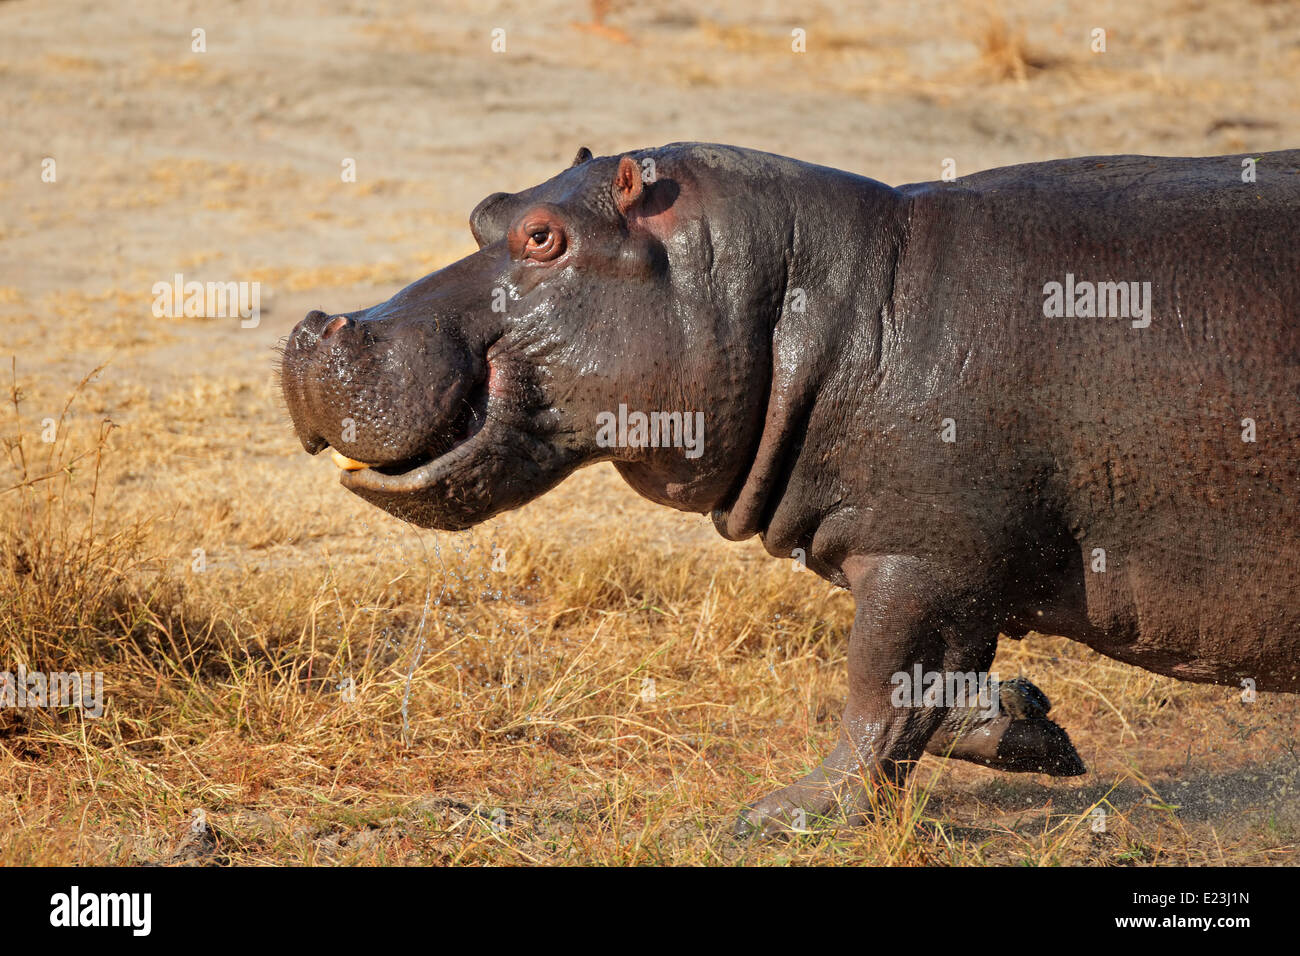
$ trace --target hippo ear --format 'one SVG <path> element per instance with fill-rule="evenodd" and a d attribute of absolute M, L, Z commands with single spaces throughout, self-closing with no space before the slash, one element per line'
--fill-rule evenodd
<path fill-rule="evenodd" d="M 612 187 L 614 199 L 620 213 L 625 216 L 628 212 L 637 202 L 643 194 L 643 183 L 639 166 L 635 160 L 628 156 L 624 156 L 621 160 Z"/>
<path fill-rule="evenodd" d="M 502 191 L 491 195 L 480 202 L 470 214 L 469 221 L 471 231 L 480 248 L 504 238 L 508 223 L 509 205 L 506 201 L 511 195 Z"/>
<path fill-rule="evenodd" d="M 593 155 L 590 149 L 586 146 L 582 146 L 578 150 L 570 167 L 578 166 L 592 159 Z"/>

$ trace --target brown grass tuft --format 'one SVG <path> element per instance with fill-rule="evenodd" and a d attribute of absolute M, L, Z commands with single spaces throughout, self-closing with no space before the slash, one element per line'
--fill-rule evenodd
<path fill-rule="evenodd" d="M 990 4 L 985 9 L 982 21 L 972 32 L 977 48 L 976 72 L 994 81 L 1012 80 L 1024 85 L 1033 74 L 1045 69 L 1051 64 L 1049 60 L 1029 47 L 1024 27 L 1009 21 Z"/>

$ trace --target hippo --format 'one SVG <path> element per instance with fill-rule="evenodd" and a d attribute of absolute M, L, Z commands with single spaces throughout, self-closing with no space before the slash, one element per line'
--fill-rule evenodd
<path fill-rule="evenodd" d="M 458 531 L 537 498 L 581 466 L 608 460 L 639 494 L 672 508 L 709 515 L 725 539 L 759 537 L 769 554 L 799 563 L 852 594 L 856 610 L 847 648 L 848 690 L 837 745 L 812 774 L 740 811 L 739 832 L 774 834 L 816 825 L 862 824 L 871 818 L 878 788 L 898 785 L 925 752 L 1008 770 L 1073 775 L 1085 769 L 1064 730 L 1045 716 L 1051 703 L 1026 678 L 997 684 L 987 675 L 999 640 L 1054 633 L 1161 676 L 1266 691 L 1300 692 L 1300 149 L 1211 158 L 1087 157 L 999 168 L 952 180 L 891 187 L 863 176 L 744 148 L 689 142 L 595 158 L 584 146 L 569 168 L 534 188 L 487 196 L 469 216 L 479 250 L 357 313 L 310 312 L 283 343 L 281 386 L 299 440 L 311 455 L 332 448 L 346 490 L 417 526 Z M 964 697 L 953 675 L 971 675 L 994 705 Z"/>

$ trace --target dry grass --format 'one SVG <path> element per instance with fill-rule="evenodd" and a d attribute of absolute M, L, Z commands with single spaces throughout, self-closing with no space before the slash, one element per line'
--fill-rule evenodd
<path fill-rule="evenodd" d="M 1073 782 L 1011 776 L 926 758 L 906 791 L 886 794 L 877 826 L 768 844 L 737 843 L 727 830 L 741 804 L 807 771 L 833 742 L 844 680 L 841 638 L 852 616 L 848 596 L 747 546 L 726 546 L 692 518 L 665 514 L 619 490 L 611 473 L 585 472 L 545 501 L 467 536 L 420 535 L 329 490 L 329 508 L 314 515 L 285 494 L 309 463 L 266 456 L 250 484 L 227 483 L 216 496 L 201 474 L 184 479 L 173 449 L 212 453 L 229 441 L 229 422 L 247 414 L 237 388 L 197 397 L 175 392 L 123 428 L 76 412 L 96 388 L 88 375 L 65 405 L 55 443 L 40 442 L 17 377 L 4 434 L 10 470 L 0 501 L 0 659 L 31 671 L 103 671 L 108 706 L 98 720 L 70 708 L 0 711 L 0 863 L 886 863 L 1262 863 L 1295 860 L 1296 707 L 1290 698 L 1264 697 L 1249 710 L 1221 689 L 1189 687 L 1109 662 L 1057 639 L 1008 646 L 997 662 L 1003 674 L 1024 669 L 1047 688 L 1095 774 Z M 168 416 L 205 408 L 204 437 L 167 433 Z M 127 478 L 150 461 L 168 477 L 146 490 Z M 1107 833 L 1089 829 L 1096 806 L 1109 812 Z M 203 546 L 207 567 L 195 574 L 193 548 Z M 203 810 L 208 830 L 191 831 L 195 810 Z"/>
<path fill-rule="evenodd" d="M 990 7 L 974 34 L 978 50 L 977 70 L 993 80 L 1013 80 L 1020 84 L 1026 83 L 1031 74 L 1047 67 L 1047 59 L 1029 47 L 1023 27 L 1009 22 L 1002 14 Z"/>

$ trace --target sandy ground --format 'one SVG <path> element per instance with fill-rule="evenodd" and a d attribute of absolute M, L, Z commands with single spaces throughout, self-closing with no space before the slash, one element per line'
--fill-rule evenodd
<path fill-rule="evenodd" d="M 6 2 L 0 3 L 0 364 L 15 362 L 26 431 L 40 430 L 86 373 L 107 362 L 70 413 L 68 428 L 88 433 L 106 416 L 119 427 L 108 514 L 155 514 L 177 563 L 202 546 L 216 571 L 321 573 L 322 561 L 370 560 L 378 548 L 420 561 L 419 540 L 338 489 L 332 467 L 301 455 L 273 385 L 274 346 L 308 309 L 359 309 L 474 248 L 465 216 L 486 193 L 524 188 L 555 174 L 582 144 L 599 154 L 680 140 L 731 142 L 860 172 L 889 183 L 936 179 L 951 158 L 959 175 L 998 165 L 1096 153 L 1245 154 L 1300 145 L 1300 11 L 1291 3 L 1142 0 L 1095 3 L 863 3 L 850 14 L 833 4 L 615 2 L 598 26 L 587 4 L 284 2 L 269 4 Z M 1059 641 L 1010 659 L 1049 688 L 1061 655 L 1122 674 L 1123 700 L 1077 697 L 1070 729 L 1100 776 L 1077 784 L 1022 781 L 1014 792 L 995 774 L 964 767 L 934 805 L 1014 819 L 1019 801 L 1085 810 L 1116 780 L 1126 806 L 1152 806 L 1144 780 L 1157 780 L 1155 807 L 1184 806 L 1180 833 L 1202 850 L 1179 859 L 1208 862 L 1226 832 L 1245 862 L 1296 862 L 1294 707 L 1266 697 L 1267 715 L 1240 716 L 1231 690 L 1180 686 L 1104 662 Z M 640 500 L 602 465 L 507 520 L 578 550 L 618 528 L 669 562 L 691 553 L 744 568 L 758 551 L 723 544 L 703 519 L 659 510 Z M 255 329 L 234 318 L 154 318 L 152 286 L 179 273 L 188 279 L 261 283 L 262 317 Z M 796 757 L 811 763 L 830 736 L 824 728 Z M 1192 709 L 1176 719 L 1158 712 L 1169 699 Z M 806 53 L 791 52 L 793 29 L 806 30 Z M 1106 30 L 1106 52 L 1091 51 L 1093 28 Z M 205 52 L 192 50 L 194 29 L 204 30 Z M 504 29 L 505 51 L 492 50 L 495 29 Z M 464 788 L 489 787 L 487 769 Z M 340 175 L 354 161 L 355 183 Z"/>

